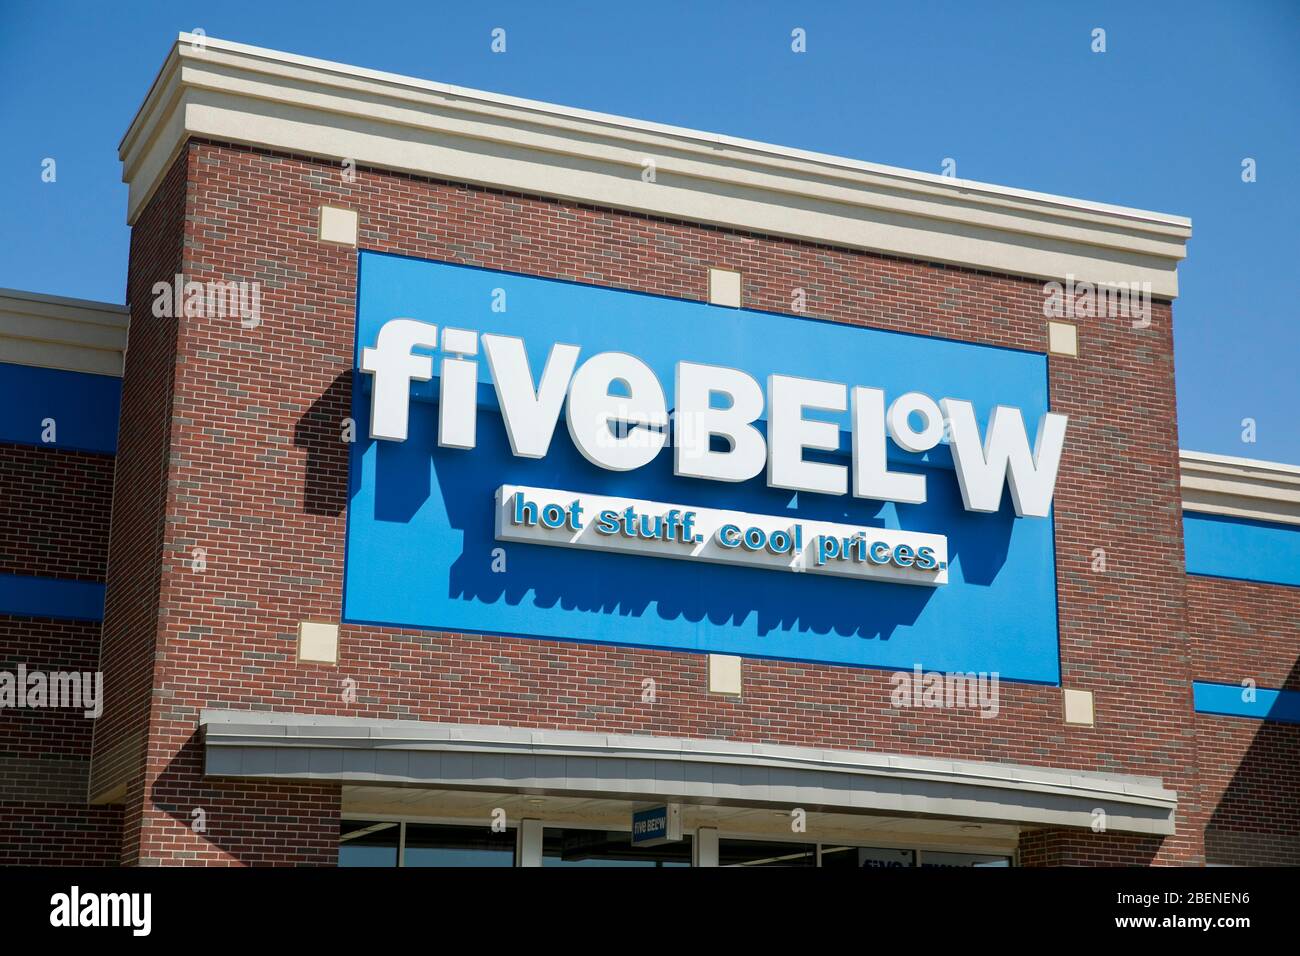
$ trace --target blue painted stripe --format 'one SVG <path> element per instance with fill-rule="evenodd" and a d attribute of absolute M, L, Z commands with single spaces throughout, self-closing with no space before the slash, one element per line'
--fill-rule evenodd
<path fill-rule="evenodd" d="M 1293 586 L 1300 586 L 1300 525 L 1279 524 L 1224 516 L 1187 512 L 1184 516 L 1186 573 Z"/>
<path fill-rule="evenodd" d="M 100 582 L 0 574 L 0 613 L 16 616 L 98 621 L 103 620 L 105 585 Z"/>
<path fill-rule="evenodd" d="M 1202 682 L 1193 682 L 1194 709 L 1200 713 L 1249 718 L 1289 723 L 1300 723 L 1300 692 L 1283 690 L 1255 689 L 1254 700 L 1249 702 L 1243 700 L 1243 687 L 1239 685 Z"/>
<path fill-rule="evenodd" d="M 0 441 L 52 448 L 114 454 L 116 449 L 122 380 L 116 377 L 4 363 L 0 363 Z M 53 419 L 56 439 L 53 443 L 44 440 L 47 419 Z"/>

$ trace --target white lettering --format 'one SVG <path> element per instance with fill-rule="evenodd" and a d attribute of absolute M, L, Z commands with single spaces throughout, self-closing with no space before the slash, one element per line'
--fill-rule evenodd
<path fill-rule="evenodd" d="M 973 407 L 969 402 L 943 398 L 940 404 L 951 428 L 953 457 L 964 505 L 968 510 L 992 513 L 1000 509 L 1004 477 L 1010 486 L 1014 508 L 1019 516 L 1045 517 L 1049 514 L 1054 485 L 1063 448 L 1067 416 L 1048 412 L 1039 422 L 1034 450 L 1031 457 L 1022 415 L 1019 409 L 997 406 L 991 414 L 982 450 Z"/>
<path fill-rule="evenodd" d="M 842 465 L 804 460 L 804 449 L 835 451 L 839 448 L 840 425 L 834 421 L 803 418 L 804 409 L 841 412 L 846 409 L 847 391 L 843 384 L 778 375 L 769 376 L 769 440 L 768 485 L 777 488 L 841 495 L 847 491 L 847 469 Z"/>
<path fill-rule="evenodd" d="M 850 411 L 852 493 L 855 497 L 918 504 L 926 501 L 926 475 L 889 471 L 887 439 L 906 452 L 922 453 L 937 447 L 947 432 L 956 476 L 966 510 L 993 513 L 1000 509 L 1004 484 L 1008 486 L 1018 516 L 1046 517 L 1050 510 L 1069 417 L 1047 411 L 1039 421 L 1032 453 L 1020 409 L 995 406 L 982 438 L 972 402 L 908 391 L 888 405 L 882 389 L 775 374 L 768 377 L 766 401 L 761 384 L 745 372 L 723 366 L 678 362 L 672 415 L 675 475 L 731 482 L 749 481 L 766 467 L 769 487 L 842 496 L 849 491 L 849 468 L 835 461 L 805 459 L 806 450 L 836 457 L 840 451 L 842 412 Z M 473 449 L 476 444 L 478 345 L 480 337 L 513 455 L 543 459 L 567 399 L 567 427 L 574 445 L 589 462 L 607 470 L 628 471 L 650 464 L 668 442 L 669 415 L 664 390 L 653 370 L 640 358 L 621 352 L 601 352 L 579 366 L 580 345 L 554 343 L 536 387 L 524 341 L 517 337 L 445 328 L 440 366 L 438 444 L 444 448 Z M 433 358 L 413 350 L 438 348 L 437 326 L 399 317 L 381 326 L 374 345 L 363 349 L 359 368 L 372 376 L 370 437 L 401 442 L 407 438 L 411 382 L 432 379 Z M 757 425 L 767 405 L 767 441 Z"/>
<path fill-rule="evenodd" d="M 515 457 L 542 458 L 546 455 L 580 351 L 579 346 L 556 343 L 552 347 L 539 384 L 535 390 L 523 340 L 515 337 L 485 334 L 482 338 L 511 448 Z"/>
<path fill-rule="evenodd" d="M 885 426 L 884 391 L 876 388 L 856 387 L 852 390 L 852 450 L 854 474 L 854 495 L 858 497 L 920 504 L 926 501 L 926 477 L 920 474 L 896 473 L 888 471 Z"/>
<path fill-rule="evenodd" d="M 763 435 L 753 424 L 764 412 L 764 395 L 759 383 L 750 376 L 736 369 L 685 362 L 677 364 L 674 445 L 674 471 L 676 475 L 732 482 L 747 481 L 759 474 L 766 464 L 767 450 Z M 716 436 L 728 441 L 729 447 L 726 451 L 711 450 L 711 440 Z M 726 408 L 716 408 L 711 404 L 715 395 L 730 400 Z"/>
<path fill-rule="evenodd" d="M 370 432 L 371 438 L 401 441 L 407 439 L 410 380 L 426 381 L 432 378 L 432 359 L 429 355 L 411 354 L 414 347 L 437 348 L 437 328 L 433 325 L 406 318 L 390 320 L 380 329 L 375 346 L 362 349 L 361 370 L 373 375 Z"/>
<path fill-rule="evenodd" d="M 666 441 L 668 418 L 663 390 L 652 370 L 638 358 L 624 353 L 605 352 L 588 359 L 573 377 L 569 388 L 567 425 L 574 444 L 587 460 L 609 470 L 628 471 L 645 465 L 657 455 Z M 617 396 L 610 393 L 610 386 L 618 383 L 626 394 Z"/>

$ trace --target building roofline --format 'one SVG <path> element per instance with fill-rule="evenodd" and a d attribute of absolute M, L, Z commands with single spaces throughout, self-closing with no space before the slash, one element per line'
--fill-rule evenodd
<path fill-rule="evenodd" d="M 0 359 L 7 363 L 121 377 L 128 335 L 129 313 L 122 305 L 0 288 Z"/>
<path fill-rule="evenodd" d="M 873 172 L 965 190 L 1051 202 L 1064 207 L 1111 213 L 1140 220 L 1190 227 L 1192 221 L 1188 217 L 951 177 L 723 134 L 557 104 L 382 71 L 210 37 L 200 37 L 188 32 L 178 34 L 177 43 L 197 43 L 201 40 L 209 49 L 227 50 L 251 56 L 306 66 L 343 77 L 362 77 L 409 88 L 426 90 L 467 100 L 502 105 L 558 117 L 588 120 L 623 129 L 660 133 L 715 145 L 721 144 L 776 156 L 802 159 L 839 167 Z"/>
<path fill-rule="evenodd" d="M 1249 471 L 1257 473 L 1275 473 L 1279 475 L 1293 475 L 1300 476 L 1300 465 L 1278 462 L 1267 460 L 1194 451 L 1180 449 L 1180 458 L 1185 463 L 1235 467 L 1243 471 Z"/>
<path fill-rule="evenodd" d="M 1300 466 L 1275 462 L 1183 450 L 1180 455 L 1182 498 L 1185 511 L 1295 525 L 1300 526 Z"/>
<path fill-rule="evenodd" d="M 672 218 L 1016 275 L 1056 280 L 1069 275 L 1096 282 L 1150 281 L 1156 296 L 1176 296 L 1176 264 L 1184 255 L 1191 224 L 1187 218 L 954 178 L 444 84 L 182 32 L 120 144 L 125 180 L 132 186 L 128 219 L 133 221 L 186 139 L 203 137 L 387 169 Z M 643 161 L 655 160 L 656 182 L 642 181 Z"/>

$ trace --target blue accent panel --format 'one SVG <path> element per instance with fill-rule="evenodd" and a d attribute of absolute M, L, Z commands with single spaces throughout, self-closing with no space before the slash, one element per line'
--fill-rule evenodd
<path fill-rule="evenodd" d="M 103 619 L 105 590 L 105 585 L 100 582 L 0 574 L 0 613 L 14 616 L 99 621 Z"/>
<path fill-rule="evenodd" d="M 1057 684 L 1059 671 L 1053 519 L 1015 518 L 1008 492 L 997 515 L 965 511 L 947 452 L 910 465 L 928 474 L 928 502 L 915 506 L 769 489 L 763 476 L 740 485 L 674 477 L 670 448 L 644 468 L 618 474 L 592 466 L 573 446 L 561 415 L 546 458 L 518 459 L 510 452 L 483 355 L 479 355 L 478 445 L 471 451 L 438 448 L 436 382 L 413 383 L 408 440 L 402 443 L 369 440 L 370 375 L 356 374 L 352 401 L 358 439 L 351 448 L 343 620 L 347 622 L 510 635 L 898 669 L 998 671 L 1004 679 Z M 581 345 L 582 359 L 606 350 L 632 353 L 649 364 L 671 397 L 678 360 L 739 368 L 762 382 L 777 373 L 885 388 L 888 400 L 909 390 L 972 401 L 983 428 L 994 405 L 1019 406 L 1032 433 L 1049 404 L 1045 355 L 870 329 L 362 251 L 359 256 L 357 352 L 374 343 L 381 324 L 396 317 L 524 338 L 536 380 L 555 341 Z M 933 588 L 515 544 L 507 545 L 507 572 L 493 574 L 493 492 L 504 483 L 943 534 L 949 538 L 950 584 Z M 508 312 L 492 312 L 493 289 L 505 289 Z M 840 417 L 847 453 L 848 413 Z"/>
<path fill-rule="evenodd" d="M 116 448 L 122 381 L 116 377 L 4 363 L 0 363 L 0 441 L 51 448 L 115 454 Z M 57 442 L 42 441 L 43 419 L 55 420 Z"/>
<path fill-rule="evenodd" d="M 1293 586 L 1300 586 L 1300 525 L 1282 524 L 1191 512 L 1184 512 L 1184 530 L 1186 569 L 1188 574 L 1203 575 Z"/>
<path fill-rule="evenodd" d="M 1197 712 L 1218 715 L 1243 717 L 1289 723 L 1300 723 L 1300 692 L 1281 690 L 1256 689 L 1254 702 L 1247 702 L 1242 699 L 1243 689 L 1240 685 L 1193 682 L 1194 708 Z"/>

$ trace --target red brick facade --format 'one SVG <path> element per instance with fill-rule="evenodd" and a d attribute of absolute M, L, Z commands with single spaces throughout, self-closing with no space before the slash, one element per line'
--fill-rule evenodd
<path fill-rule="evenodd" d="M 1279 824 L 1277 802 L 1297 799 L 1297 727 L 1191 715 L 1193 678 L 1297 689 L 1298 591 L 1184 576 L 1170 303 L 1155 301 L 1147 329 L 1116 318 L 1079 321 L 1079 358 L 1049 357 L 1051 407 L 1071 418 L 1054 504 L 1063 686 L 1095 692 L 1096 727 L 1064 724 L 1061 688 L 1003 683 L 1000 716 L 985 721 L 960 711 L 894 711 L 887 672 L 747 659 L 742 699 L 708 694 L 705 656 L 539 640 L 343 625 L 337 667 L 297 661 L 296 623 L 340 617 L 349 451 L 341 436 L 351 397 L 357 250 L 316 240 L 321 204 L 357 209 L 363 248 L 703 301 L 711 265 L 742 272 L 746 307 L 788 314 L 800 289 L 806 315 L 845 323 L 1046 352 L 1041 282 L 653 218 L 363 168 L 350 182 L 336 163 L 193 139 L 182 150 L 134 226 L 128 284 L 131 324 L 109 534 L 105 463 L 92 456 L 35 459 L 27 448 L 0 459 L 5 505 L 3 562 L 52 574 L 102 576 L 105 547 L 111 555 L 102 648 L 98 627 L 0 621 L 0 649 L 36 660 L 52 641 L 76 667 L 97 657 L 105 676 L 106 708 L 90 740 L 89 722 L 49 723 L 39 733 L 67 733 L 74 765 L 27 782 L 28 801 L 0 807 L 0 862 L 78 861 L 154 865 L 331 865 L 336 861 L 340 792 L 336 784 L 255 784 L 203 777 L 197 718 L 204 707 L 699 737 L 1006 762 L 1159 777 L 1179 795 L 1178 832 L 1167 839 L 1065 830 L 1022 835 L 1019 860 L 1028 865 L 1296 862 L 1261 833 L 1300 837 L 1295 806 Z M 179 273 L 188 279 L 261 282 L 261 325 L 245 329 L 236 318 L 154 318 L 152 286 Z M 42 468 L 55 486 L 85 490 L 76 501 L 33 498 L 25 476 Z M 15 736 L 0 716 L 0 756 L 40 747 Z M 47 810 L 81 785 L 97 806 Z M 26 857 L 14 841 L 46 832 Z M 656 701 L 642 701 L 643 679 L 654 678 Z M 43 522 L 44 538 L 14 531 Z M 355 680 L 355 703 L 341 692 Z M 73 528 L 92 544 L 77 548 Z"/>
<path fill-rule="evenodd" d="M 5 708 L 0 710 L 0 863 L 100 865 L 118 861 L 120 808 L 85 806 L 94 722 L 81 710 Z M 0 443 L 0 574 L 102 582 L 105 577 L 114 461 L 111 455 Z M 21 665 L 31 672 L 93 672 L 97 665 L 101 634 L 100 623 L 0 615 L 0 672 L 15 674 Z"/>
<path fill-rule="evenodd" d="M 120 643 L 155 647 L 145 777 L 127 799 L 124 860 L 154 863 L 332 862 L 338 795 L 321 786 L 257 787 L 202 778 L 196 728 L 201 707 L 257 709 L 696 736 L 996 760 L 1161 776 L 1180 796 L 1180 832 L 1165 840 L 1136 841 L 1097 834 L 1069 846 L 1047 834 L 1038 842 L 1074 862 L 1201 862 L 1194 740 L 1188 730 L 1190 649 L 1186 630 L 1169 303 L 1156 302 L 1148 329 L 1106 320 L 1081 325 L 1080 359 L 1050 359 L 1052 407 L 1072 416 L 1072 433 L 1058 486 L 1056 527 L 1064 684 L 1097 693 L 1097 728 L 1065 726 L 1059 688 L 1004 684 L 1001 716 L 984 722 L 959 713 L 890 711 L 887 674 L 849 668 L 749 660 L 740 701 L 708 695 L 704 656 L 545 641 L 344 626 L 338 667 L 296 662 L 295 623 L 340 615 L 348 447 L 339 438 L 350 401 L 356 251 L 315 240 L 317 210 L 322 203 L 358 209 L 364 248 L 701 300 L 711 265 L 742 271 L 747 306 L 788 314 L 796 288 L 804 290 L 807 314 L 832 320 L 1045 352 L 1041 283 L 710 228 L 365 169 L 350 183 L 336 164 L 215 143 L 191 142 L 135 231 L 174 235 L 177 179 L 185 179 L 183 271 L 189 279 L 262 282 L 262 326 L 244 330 L 235 319 L 152 320 L 138 292 L 173 269 L 156 255 L 132 254 L 133 323 L 150 322 L 151 384 L 126 387 L 155 388 L 175 369 L 167 422 L 123 420 L 123 473 L 137 454 L 166 463 L 166 502 L 157 597 L 144 594 L 147 567 L 122 571 L 161 612 L 125 623 L 112 574 L 107 629 Z M 143 658 L 112 658 L 106 646 L 105 668 L 119 680 Z M 168 455 L 127 432 L 169 433 Z M 641 681 L 651 676 L 658 686 L 655 704 L 641 702 Z M 1092 551 L 1101 546 L 1108 554 L 1106 573 L 1091 571 Z M 357 680 L 358 701 L 344 704 L 340 685 Z M 141 715 L 117 713 L 105 725 L 135 725 Z M 206 833 L 190 827 L 195 808 L 206 814 Z M 206 555 L 206 571 L 193 570 L 194 548 Z"/>
<path fill-rule="evenodd" d="M 155 699 L 155 638 L 161 614 L 159 579 L 170 461 L 171 410 L 175 353 L 174 328 L 151 317 L 152 283 L 174 277 L 182 265 L 182 228 L 187 190 L 185 172 L 178 166 L 162 181 L 152 202 L 133 228 L 127 295 L 131 308 L 131 332 L 124 376 L 110 548 L 114 560 L 105 602 L 105 620 L 100 666 L 105 676 L 105 713 L 96 725 L 90 791 L 93 800 L 123 802 L 123 863 L 136 863 L 129 838 L 139 830 L 143 800 L 145 743 L 151 704 Z"/>
<path fill-rule="evenodd" d="M 100 454 L 0 443 L 0 573 L 98 581 L 105 580 L 113 482 L 113 456 Z"/>
<path fill-rule="evenodd" d="M 23 802 L 0 804 L 0 866 L 114 866 L 120 862 L 122 808 L 115 806 L 88 806 L 66 803 Z"/>
<path fill-rule="evenodd" d="M 1300 866 L 1300 724 L 1235 719 L 1197 713 L 1198 777 L 1202 790 L 1207 858 L 1211 863 Z M 1187 583 L 1188 617 L 1195 638 L 1192 679 L 1236 685 L 1251 679 L 1257 687 L 1300 691 L 1300 588 L 1193 577 Z"/>

